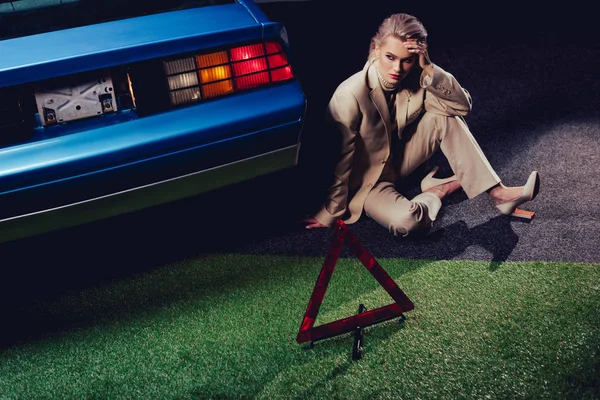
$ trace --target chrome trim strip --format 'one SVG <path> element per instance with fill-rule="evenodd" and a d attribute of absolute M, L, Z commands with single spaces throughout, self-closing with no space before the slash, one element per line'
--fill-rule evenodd
<path fill-rule="evenodd" d="M 103 219 L 127 213 L 189 197 L 297 165 L 300 143 L 289 147 L 223 165 L 150 184 L 66 205 L 0 220 L 0 243 L 36 235 Z"/>

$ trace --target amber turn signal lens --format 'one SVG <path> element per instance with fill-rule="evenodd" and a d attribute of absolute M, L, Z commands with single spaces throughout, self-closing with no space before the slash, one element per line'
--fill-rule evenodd
<path fill-rule="evenodd" d="M 232 80 L 225 80 L 227 81 L 215 82 L 217 83 L 206 84 L 202 86 L 202 94 L 204 98 L 210 98 L 228 94 L 233 92 L 233 84 Z"/>
<path fill-rule="evenodd" d="M 225 64 L 229 62 L 229 58 L 226 51 L 221 51 L 219 52 L 197 56 L 198 66 L 201 68 L 205 68 L 222 64 Z"/>
<path fill-rule="evenodd" d="M 200 78 L 202 83 L 208 83 L 221 80 L 227 79 L 231 77 L 231 71 L 229 65 L 220 66 L 201 70 L 200 71 Z"/>

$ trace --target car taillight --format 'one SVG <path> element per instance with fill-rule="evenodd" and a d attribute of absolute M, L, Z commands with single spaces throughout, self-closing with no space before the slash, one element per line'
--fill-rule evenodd
<path fill-rule="evenodd" d="M 202 85 L 202 94 L 204 98 L 210 98 L 226 94 L 233 92 L 233 83 L 231 79 L 231 68 L 228 62 L 228 55 L 226 51 L 202 55 L 197 56 L 197 61 L 200 68 L 199 72 Z"/>
<path fill-rule="evenodd" d="M 260 57 L 265 55 L 265 46 L 262 44 L 253 44 L 255 45 L 250 45 L 234 48 L 230 50 L 231 58 L 232 61 L 237 61 Z"/>
<path fill-rule="evenodd" d="M 162 62 L 167 80 L 171 104 L 175 106 L 187 104 L 236 92 L 253 89 L 279 82 L 283 82 L 294 78 L 288 59 L 281 44 L 276 41 L 252 44 L 215 52 Z"/>

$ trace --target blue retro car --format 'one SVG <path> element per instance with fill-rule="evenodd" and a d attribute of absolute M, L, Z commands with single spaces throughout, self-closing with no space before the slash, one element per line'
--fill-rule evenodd
<path fill-rule="evenodd" d="M 175 0 L 150 2 L 143 0 L 18 0 L 0 3 L 0 243 L 122 214 L 209 191 L 297 165 L 306 105 L 306 98 L 290 64 L 289 43 L 284 25 L 270 20 L 252 0 Z"/>

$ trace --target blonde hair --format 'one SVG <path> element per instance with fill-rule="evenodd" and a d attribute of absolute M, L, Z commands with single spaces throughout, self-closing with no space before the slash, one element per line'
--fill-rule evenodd
<path fill-rule="evenodd" d="M 369 59 L 372 60 L 375 56 L 375 51 L 376 47 L 379 47 L 388 36 L 392 36 L 402 41 L 406 41 L 408 39 L 416 39 L 425 42 L 427 38 L 427 31 L 421 22 L 415 17 L 409 14 L 402 13 L 398 13 L 390 16 L 382 22 L 376 34 L 371 39 L 369 51 Z"/>

